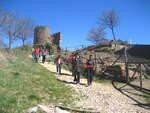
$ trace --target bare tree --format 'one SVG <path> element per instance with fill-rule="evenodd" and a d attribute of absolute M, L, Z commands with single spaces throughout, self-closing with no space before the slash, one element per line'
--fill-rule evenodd
<path fill-rule="evenodd" d="M 0 37 L 0 48 L 7 48 L 7 45 L 4 41 L 2 37 Z"/>
<path fill-rule="evenodd" d="M 25 18 L 26 19 L 21 19 L 19 20 L 17 30 L 18 28 L 18 38 L 22 40 L 22 44 L 24 48 L 25 42 L 26 40 L 30 38 L 31 38 L 31 37 L 33 34 L 33 27 L 34 29 L 33 23 L 31 19 Z"/>
<path fill-rule="evenodd" d="M 116 38 L 115 34 L 114 29 L 118 24 L 118 22 L 119 20 L 117 15 L 115 11 L 113 10 L 109 10 L 111 11 L 105 12 L 101 15 L 99 20 L 101 24 L 105 27 L 110 29 L 112 33 L 113 37 L 113 39 L 115 42 L 116 43 Z M 114 45 L 116 46 L 116 44 Z"/>
<path fill-rule="evenodd" d="M 5 36 L 8 38 L 9 42 L 9 48 L 10 50 L 13 41 L 16 40 L 18 33 L 16 25 L 17 27 L 17 18 L 15 14 L 11 12 L 5 11 L 3 11 L 1 19 L 2 23 L 1 24 L 1 29 Z"/>
<path fill-rule="evenodd" d="M 98 44 L 101 43 L 106 40 L 105 38 L 106 32 L 105 34 L 104 28 L 100 27 L 98 28 L 92 28 L 89 33 L 88 40 L 94 43 L 94 44 Z"/>
<path fill-rule="evenodd" d="M 0 36 L 1 34 L 1 29 L 3 21 L 3 11 L 0 7 Z M 0 48 L 3 47 L 3 40 L 1 36 L 0 37 Z"/>
<path fill-rule="evenodd" d="M 0 9 L 0 28 L 2 26 L 3 20 L 4 19 L 3 16 L 3 11 L 4 10 Z"/>
<path fill-rule="evenodd" d="M 0 35 L 2 35 L 2 27 L 6 19 L 5 12 L 4 10 L 0 8 Z"/>

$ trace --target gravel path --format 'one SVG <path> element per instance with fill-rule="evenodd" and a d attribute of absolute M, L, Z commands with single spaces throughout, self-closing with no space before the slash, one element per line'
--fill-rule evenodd
<path fill-rule="evenodd" d="M 143 108 L 136 105 L 137 103 L 133 101 L 133 100 L 122 94 L 118 91 L 110 84 L 93 83 L 91 86 L 87 87 L 85 86 L 86 82 L 86 80 L 85 79 L 81 79 L 81 81 L 82 85 L 78 84 L 71 84 L 72 81 L 73 83 L 73 77 L 71 76 L 66 75 L 62 75 L 58 77 L 59 80 L 67 82 L 69 84 L 65 84 L 70 86 L 76 90 L 76 92 L 80 92 L 81 93 L 83 98 L 80 99 L 76 101 L 76 107 L 92 109 L 102 113 L 150 113 L 150 110 L 146 109 Z M 52 72 L 56 72 L 55 65 L 48 63 L 50 64 L 46 63 L 44 64 L 40 64 Z M 62 70 L 63 73 L 67 74 L 71 74 L 71 73 L 65 70 Z"/>

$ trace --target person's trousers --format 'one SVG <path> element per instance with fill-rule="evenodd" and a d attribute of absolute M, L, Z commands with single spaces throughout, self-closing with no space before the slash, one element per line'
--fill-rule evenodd
<path fill-rule="evenodd" d="M 35 61 L 38 62 L 39 56 L 37 53 L 35 56 Z"/>
<path fill-rule="evenodd" d="M 61 74 L 61 64 L 56 64 L 56 67 L 57 73 Z"/>
<path fill-rule="evenodd" d="M 77 81 L 75 82 L 80 83 L 80 72 L 76 72 L 76 74 L 74 76 L 74 81 Z"/>
<path fill-rule="evenodd" d="M 92 84 L 93 78 L 93 69 L 92 68 L 88 68 L 87 71 L 87 84 L 90 85 Z"/>
<path fill-rule="evenodd" d="M 42 63 L 45 63 L 46 56 L 44 54 L 42 57 Z"/>
<path fill-rule="evenodd" d="M 34 63 L 35 59 L 35 55 L 36 54 L 32 53 L 32 60 Z"/>

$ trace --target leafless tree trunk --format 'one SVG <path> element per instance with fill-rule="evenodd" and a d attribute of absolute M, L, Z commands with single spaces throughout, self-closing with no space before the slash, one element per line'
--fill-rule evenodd
<path fill-rule="evenodd" d="M 114 42 L 115 42 L 115 48 L 116 46 L 116 38 L 115 34 L 114 29 L 118 24 L 118 22 L 119 20 L 117 15 L 115 11 L 113 10 L 109 10 L 111 11 L 105 12 L 101 15 L 99 20 L 101 25 L 103 25 L 105 27 L 110 29 L 112 33 Z"/>
<path fill-rule="evenodd" d="M 106 32 L 105 34 L 104 28 L 100 27 L 98 28 L 92 28 L 89 33 L 88 40 L 92 42 L 97 45 L 98 44 L 106 40 L 105 38 Z"/>
<path fill-rule="evenodd" d="M 4 12 L 0 7 L 0 28 L 1 28 L 5 19 L 4 16 Z"/>
<path fill-rule="evenodd" d="M 19 22 L 18 29 L 19 33 L 18 38 L 22 40 L 22 44 L 23 48 L 25 45 L 25 41 L 30 38 L 31 38 L 31 37 L 33 34 L 33 30 L 34 28 L 32 20 L 31 20 L 27 18 L 23 19 L 22 18 Z"/>
<path fill-rule="evenodd" d="M 8 39 L 9 40 L 9 44 L 8 45 L 10 50 L 13 41 L 16 40 L 17 34 L 18 33 L 17 28 L 17 18 L 14 13 L 6 11 L 3 11 L 1 14 L 1 20 L 0 18 L 1 22 L 1 29 L 4 34 Z"/>
<path fill-rule="evenodd" d="M 24 48 L 25 44 L 25 39 L 22 39 L 22 45 Z"/>
<path fill-rule="evenodd" d="M 9 11 L 4 10 L 0 8 L 0 32 L 1 30 L 0 34 L 4 35 L 2 36 L 8 38 L 8 45 L 9 49 L 10 49 L 13 42 L 14 41 L 17 39 L 21 39 L 22 41 L 23 46 L 25 45 L 25 41 L 30 38 L 33 34 L 33 21 L 31 19 L 27 18 L 22 18 L 24 19 L 17 18 L 15 14 Z"/>
<path fill-rule="evenodd" d="M 114 41 L 116 41 L 116 37 L 114 32 L 114 28 L 111 29 L 112 32 Z"/>
<path fill-rule="evenodd" d="M 0 48 L 5 46 L 4 42 L 3 41 L 2 37 L 0 37 Z"/>

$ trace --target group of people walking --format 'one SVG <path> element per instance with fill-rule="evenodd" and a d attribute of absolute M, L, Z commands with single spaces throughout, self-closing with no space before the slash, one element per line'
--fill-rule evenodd
<path fill-rule="evenodd" d="M 92 84 L 94 72 L 93 67 L 94 69 L 94 62 L 92 56 L 93 55 L 89 55 L 89 58 L 86 59 L 86 62 L 83 62 L 83 57 L 78 53 L 72 53 L 72 54 L 69 59 L 69 63 L 71 64 L 72 70 L 71 68 L 72 74 L 74 77 L 74 83 L 78 84 L 79 83 L 80 85 L 80 79 L 81 75 L 86 75 L 87 79 L 87 84 L 88 86 Z M 43 47 L 33 47 L 32 50 L 32 58 L 34 62 L 40 62 L 45 63 L 47 52 L 47 50 Z M 54 62 L 56 65 L 56 71 L 57 75 L 61 75 L 62 64 L 65 63 L 66 59 L 65 62 L 61 55 L 59 55 L 55 58 Z"/>
<path fill-rule="evenodd" d="M 87 84 L 88 86 L 92 84 L 94 72 L 93 70 L 94 64 L 92 57 L 92 55 L 89 55 L 89 57 L 86 61 L 84 65 L 82 58 L 79 54 L 75 55 L 74 56 L 74 57 L 72 61 L 72 67 L 73 71 L 72 74 L 74 77 L 74 82 L 76 83 L 80 83 L 80 76 L 83 74 L 85 74 L 87 78 Z"/>
<path fill-rule="evenodd" d="M 80 85 L 80 79 L 81 75 L 86 75 L 87 79 L 87 84 L 88 86 L 92 84 L 94 72 L 93 70 L 94 66 L 94 62 L 92 56 L 93 55 L 89 55 L 89 58 L 85 60 L 87 61 L 84 63 L 83 60 L 82 56 L 80 54 L 74 53 L 71 55 L 70 62 L 72 66 L 72 74 L 74 77 L 74 83 L 78 84 L 79 83 Z M 61 75 L 61 67 L 63 63 L 63 60 L 61 56 L 59 54 L 58 56 L 55 60 L 57 74 L 60 75 Z"/>
<path fill-rule="evenodd" d="M 40 62 L 45 63 L 47 52 L 46 48 L 42 47 L 33 47 L 32 50 L 32 58 L 34 62 Z"/>

